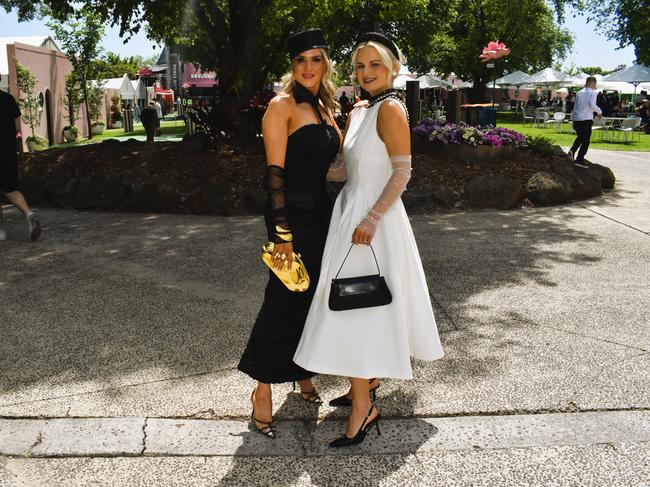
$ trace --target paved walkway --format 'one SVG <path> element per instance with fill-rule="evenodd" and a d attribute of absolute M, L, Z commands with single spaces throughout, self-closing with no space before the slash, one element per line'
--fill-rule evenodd
<path fill-rule="evenodd" d="M 412 219 L 447 357 L 434 363 L 415 362 L 413 381 L 384 381 L 378 404 L 385 417 L 380 438 L 373 433 L 362 447 L 334 453 L 323 446 L 342 431 L 345 411 L 307 405 L 285 385 L 273 389 L 280 436 L 275 443 L 247 430 L 251 381 L 234 370 L 262 298 L 266 272 L 257 262 L 264 235 L 260 219 L 104 213 L 43 210 L 43 241 L 29 245 L 16 211 L 6 211 L 9 239 L 0 246 L 0 485 L 485 485 L 650 485 L 649 445 L 650 303 L 650 155 L 593 151 L 592 158 L 613 168 L 619 179 L 616 191 L 594 200 L 559 207 L 514 211 L 488 211 L 416 216 Z M 342 378 L 323 376 L 315 381 L 326 400 L 343 392 L 347 386 Z"/>

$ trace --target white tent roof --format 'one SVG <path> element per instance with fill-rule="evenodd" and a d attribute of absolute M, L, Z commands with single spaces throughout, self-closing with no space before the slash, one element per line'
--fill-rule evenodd
<path fill-rule="evenodd" d="M 6 45 L 11 44 L 20 43 L 38 47 L 43 47 L 57 50 L 61 50 L 50 36 L 27 36 L 23 37 L 19 36 L 14 37 L 0 37 L 0 74 L 8 74 L 9 71 L 8 66 L 7 52 Z"/>
<path fill-rule="evenodd" d="M 129 99 L 133 98 L 135 94 L 134 88 L 127 74 L 125 74 L 120 78 L 113 78 L 109 79 L 101 80 L 105 89 L 111 89 L 118 90 L 122 98 Z"/>
<path fill-rule="evenodd" d="M 515 71 L 498 79 L 497 78 L 496 83 L 498 85 L 516 86 L 525 84 L 529 76 L 529 75 L 521 71 Z"/>
<path fill-rule="evenodd" d="M 650 67 L 642 65 L 635 65 L 628 68 L 615 72 L 603 77 L 603 81 L 609 81 L 622 82 L 635 83 L 650 82 Z"/>
<path fill-rule="evenodd" d="M 546 68 L 534 74 L 525 80 L 526 84 L 542 85 L 545 84 L 550 85 L 554 84 L 579 82 L 579 80 L 567 74 L 548 68 Z"/>
<path fill-rule="evenodd" d="M 134 92 L 134 97 L 137 98 L 142 99 L 146 99 L 146 88 L 142 80 L 138 79 L 139 80 L 131 80 L 130 82 L 133 88 Z"/>
<path fill-rule="evenodd" d="M 431 74 L 426 74 L 419 77 L 417 81 L 420 81 L 420 89 L 432 88 L 436 88 L 445 87 L 445 88 L 452 87 L 452 84 L 442 79 L 435 75 L 430 73 Z"/>
<path fill-rule="evenodd" d="M 404 74 L 400 74 L 400 75 L 396 77 L 393 81 L 393 88 L 400 90 L 401 90 L 405 89 L 407 80 L 408 81 L 416 81 L 416 79 L 411 76 Z"/>

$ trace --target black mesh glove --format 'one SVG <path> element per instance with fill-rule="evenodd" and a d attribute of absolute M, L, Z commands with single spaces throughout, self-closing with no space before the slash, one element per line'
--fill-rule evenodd
<path fill-rule="evenodd" d="M 269 205 L 271 212 L 271 224 L 273 230 L 269 238 L 272 242 L 280 244 L 290 242 L 294 239 L 293 238 L 288 223 L 288 212 L 286 202 L 284 179 L 284 168 L 276 165 L 267 165 L 265 176 L 265 188 L 267 192 Z"/>

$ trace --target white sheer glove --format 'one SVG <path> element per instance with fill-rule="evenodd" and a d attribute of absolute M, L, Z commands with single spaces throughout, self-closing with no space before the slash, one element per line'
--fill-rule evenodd
<path fill-rule="evenodd" d="M 380 221 L 383 216 L 398 199 L 406 188 L 407 184 L 411 177 L 411 155 L 395 155 L 390 157 L 392 168 L 392 174 L 375 205 L 370 210 L 367 215 L 357 227 L 373 236 Z"/>
<path fill-rule="evenodd" d="M 326 177 L 327 181 L 341 182 L 345 182 L 347 178 L 346 168 L 343 153 L 339 152 L 336 157 L 334 161 L 330 166 L 327 173 Z"/>

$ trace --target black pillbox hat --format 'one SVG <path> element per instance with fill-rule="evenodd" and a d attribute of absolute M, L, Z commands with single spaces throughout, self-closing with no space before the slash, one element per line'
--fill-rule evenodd
<path fill-rule="evenodd" d="M 293 58 L 302 52 L 316 48 L 329 49 L 323 33 L 321 29 L 315 28 L 293 34 L 288 38 L 287 45 L 290 58 Z"/>
<path fill-rule="evenodd" d="M 357 40 L 357 45 L 358 45 L 364 42 L 372 41 L 377 42 L 383 45 L 389 49 L 396 59 L 400 59 L 398 48 L 394 42 L 384 34 L 376 32 L 367 32 L 359 37 Z"/>

